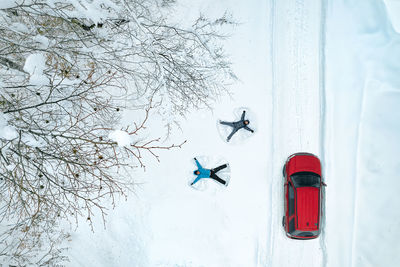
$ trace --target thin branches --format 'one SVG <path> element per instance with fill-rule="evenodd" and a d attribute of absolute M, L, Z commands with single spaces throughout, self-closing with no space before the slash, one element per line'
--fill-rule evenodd
<path fill-rule="evenodd" d="M 10 137 L 0 136 L 0 220 L 3 224 L 8 223 L 7 230 L 0 234 L 0 257 L 9 257 L 16 260 L 18 264 L 53 264 L 61 256 L 56 244 L 65 234 L 55 230 L 59 221 L 65 219 L 75 223 L 83 215 L 92 226 L 91 217 L 99 213 L 104 219 L 108 208 L 113 208 L 118 197 L 126 197 L 134 182 L 132 174 L 137 167 L 145 170 L 147 160 L 159 160 L 158 151 L 180 148 L 186 141 L 176 144 L 165 144 L 161 141 L 164 133 L 151 137 L 146 137 L 147 128 L 155 112 L 168 122 L 162 125 L 169 131 L 176 115 L 183 116 L 193 108 L 211 107 L 214 100 L 224 93 L 228 93 L 227 86 L 235 79 L 219 41 L 227 37 L 218 30 L 221 26 L 233 24 L 226 15 L 214 21 L 201 17 L 190 27 L 181 27 L 169 22 L 164 9 L 172 5 L 173 1 L 133 0 L 92 1 L 90 8 L 85 7 L 86 1 L 66 1 L 26 0 L 0 11 L 0 114 L 14 134 Z M 109 135 L 116 130 L 120 131 L 130 139 L 129 144 L 121 145 Z M 124 111 L 135 117 L 128 125 L 122 125 L 121 118 Z M 30 261 L 40 250 L 47 251 L 38 263 Z M 42 242 L 45 235 L 50 242 Z"/>

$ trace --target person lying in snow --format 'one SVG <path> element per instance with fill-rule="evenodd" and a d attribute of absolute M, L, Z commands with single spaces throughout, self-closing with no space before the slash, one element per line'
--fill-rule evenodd
<path fill-rule="evenodd" d="M 242 128 L 243 128 L 253 133 L 255 131 L 248 127 L 249 123 L 250 125 L 250 121 L 246 119 L 245 118 L 245 110 L 244 110 L 239 121 L 234 122 L 230 122 L 220 121 L 220 124 L 225 125 L 227 125 L 233 127 L 233 129 L 229 136 L 227 138 L 227 142 L 229 142 L 232 137 L 236 132 Z"/>
<path fill-rule="evenodd" d="M 221 170 L 227 167 L 227 164 L 224 164 L 215 168 L 211 169 L 207 169 L 203 168 L 196 158 L 194 158 L 195 161 L 198 168 L 198 169 L 194 171 L 194 174 L 197 175 L 196 179 L 190 184 L 193 185 L 203 178 L 210 178 L 224 185 L 226 184 L 226 181 L 217 176 L 216 173 Z"/>

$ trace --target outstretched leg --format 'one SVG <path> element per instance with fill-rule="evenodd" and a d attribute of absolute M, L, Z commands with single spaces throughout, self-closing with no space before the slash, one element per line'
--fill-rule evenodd
<path fill-rule="evenodd" d="M 214 172 L 215 173 L 216 173 L 221 170 L 227 167 L 227 164 L 223 164 L 223 165 L 217 167 L 211 170 Z"/>
<path fill-rule="evenodd" d="M 233 122 L 219 121 L 219 123 L 223 125 L 227 125 L 233 127 L 234 127 L 234 126 Z"/>
<path fill-rule="evenodd" d="M 215 180 L 220 183 L 224 185 L 226 184 L 226 181 L 217 176 L 214 171 L 211 171 L 210 178 Z"/>
<path fill-rule="evenodd" d="M 227 138 L 228 143 L 232 137 L 239 129 L 237 128 L 235 128 Z"/>

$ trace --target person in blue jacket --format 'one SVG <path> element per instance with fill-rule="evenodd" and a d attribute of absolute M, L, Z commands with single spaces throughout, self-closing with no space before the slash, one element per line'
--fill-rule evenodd
<path fill-rule="evenodd" d="M 198 168 L 198 169 L 194 171 L 194 174 L 197 175 L 196 179 L 190 184 L 193 185 L 199 181 L 201 179 L 206 178 L 210 178 L 224 185 L 226 184 L 226 181 L 217 176 L 216 173 L 221 170 L 227 167 L 227 164 L 224 164 L 215 168 L 211 169 L 207 169 L 203 168 L 196 158 L 194 158 L 195 161 Z"/>
<path fill-rule="evenodd" d="M 248 119 L 245 119 L 245 115 L 246 111 L 245 110 L 242 112 L 241 119 L 238 121 L 232 122 L 220 121 L 220 124 L 230 126 L 233 128 L 231 133 L 230 134 L 227 138 L 227 142 L 229 142 L 233 135 L 238 131 L 243 128 L 253 133 L 254 133 L 254 130 L 253 130 L 247 126 L 251 123 L 250 122 Z"/>

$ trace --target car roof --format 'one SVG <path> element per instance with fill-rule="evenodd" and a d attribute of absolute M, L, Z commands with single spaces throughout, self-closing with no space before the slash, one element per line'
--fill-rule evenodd
<path fill-rule="evenodd" d="M 300 187 L 296 189 L 296 214 L 297 220 L 296 229 L 304 231 L 313 231 L 318 230 L 319 218 L 319 188 L 315 187 Z"/>

